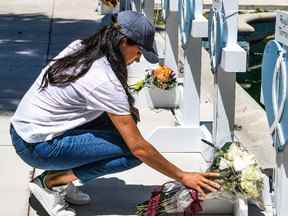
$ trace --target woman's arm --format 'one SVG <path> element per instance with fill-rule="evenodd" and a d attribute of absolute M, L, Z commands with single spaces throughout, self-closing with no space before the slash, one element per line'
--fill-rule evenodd
<path fill-rule="evenodd" d="M 203 188 L 210 191 L 214 191 L 220 187 L 220 185 L 208 179 L 207 177 L 215 177 L 219 175 L 215 173 L 205 173 L 185 172 L 170 162 L 166 159 L 148 142 L 143 138 L 134 121 L 131 115 L 117 115 L 108 113 L 108 115 L 119 132 L 126 143 L 128 147 L 134 155 L 142 161 L 149 166 L 165 175 L 182 183 L 188 187 L 192 188 L 198 191 L 204 195 Z"/>

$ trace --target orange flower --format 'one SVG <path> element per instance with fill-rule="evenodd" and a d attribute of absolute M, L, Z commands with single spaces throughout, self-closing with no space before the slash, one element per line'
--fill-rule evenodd
<path fill-rule="evenodd" d="M 164 65 L 159 65 L 157 68 L 152 71 L 152 75 L 158 80 L 162 82 L 168 82 L 171 77 L 171 73 L 174 71 L 168 67 Z"/>

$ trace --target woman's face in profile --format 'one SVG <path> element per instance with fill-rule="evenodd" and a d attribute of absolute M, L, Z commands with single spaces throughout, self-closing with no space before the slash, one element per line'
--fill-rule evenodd
<path fill-rule="evenodd" d="M 141 58 L 142 53 L 138 46 L 136 45 L 132 45 L 128 44 L 126 39 L 123 39 L 120 44 L 120 49 L 125 60 L 127 66 L 128 65 L 129 65 L 135 62 L 135 61 L 138 62 L 140 61 L 140 56 Z"/>

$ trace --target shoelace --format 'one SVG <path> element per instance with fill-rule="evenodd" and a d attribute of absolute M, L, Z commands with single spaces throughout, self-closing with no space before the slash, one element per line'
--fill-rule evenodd
<path fill-rule="evenodd" d="M 70 184 L 67 188 L 66 191 L 69 191 L 69 193 L 77 194 L 82 195 L 82 193 L 79 188 L 74 186 L 75 185 Z"/>
<path fill-rule="evenodd" d="M 69 190 L 73 193 L 78 193 L 79 191 L 79 189 L 71 184 L 70 184 L 67 189 L 68 190 Z"/>

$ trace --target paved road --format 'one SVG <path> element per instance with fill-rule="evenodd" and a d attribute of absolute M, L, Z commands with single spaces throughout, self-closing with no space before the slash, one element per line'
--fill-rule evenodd
<path fill-rule="evenodd" d="M 67 1 L 59 1 L 55 2 L 51 0 L 45 0 L 39 1 L 29 0 L 21 1 L 14 0 L 10 1 L 0 1 L 0 51 L 0 111 L 14 110 L 22 96 L 32 83 L 39 73 L 42 67 L 47 63 L 48 59 L 54 56 L 70 42 L 75 39 L 86 37 L 94 33 L 96 29 L 96 21 L 99 17 L 95 14 L 95 2 L 87 0 L 83 1 L 76 1 L 67 5 Z M 84 11 L 81 8 L 82 4 L 85 4 Z"/>

